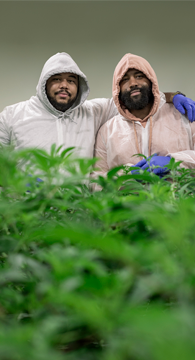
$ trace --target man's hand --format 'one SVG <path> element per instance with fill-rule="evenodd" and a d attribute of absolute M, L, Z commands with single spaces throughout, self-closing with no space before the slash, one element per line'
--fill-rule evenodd
<path fill-rule="evenodd" d="M 150 157 L 146 159 L 143 159 L 134 166 L 139 167 L 140 167 L 141 170 L 147 170 L 148 172 L 152 172 L 157 175 L 159 175 L 161 176 L 169 172 L 168 168 L 166 168 L 166 165 L 168 165 L 171 159 L 171 157 L 167 156 L 159 156 L 155 154 L 152 158 Z M 139 173 L 139 172 L 138 168 L 137 170 L 131 170 L 131 173 L 134 174 Z M 159 167 L 155 168 L 153 168 L 157 166 Z"/>
<path fill-rule="evenodd" d="M 147 159 L 143 158 L 145 159 L 143 159 L 140 161 L 135 165 L 131 166 L 131 168 L 134 167 L 139 167 L 141 170 L 143 165 L 144 166 L 147 162 Z M 139 169 L 135 169 L 137 170 L 131 170 L 131 174 L 139 174 Z"/>
<path fill-rule="evenodd" d="M 186 97 L 180 94 L 176 94 L 173 98 L 173 100 L 172 100 L 175 107 L 178 111 L 184 115 L 187 110 L 187 115 L 190 122 L 191 122 L 195 121 L 195 102 L 189 98 Z"/>

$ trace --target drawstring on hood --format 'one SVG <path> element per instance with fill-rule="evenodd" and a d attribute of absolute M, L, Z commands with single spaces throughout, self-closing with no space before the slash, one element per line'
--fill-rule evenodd
<path fill-rule="evenodd" d="M 151 156 L 151 150 L 152 134 L 152 115 L 150 118 L 150 123 L 149 138 L 148 151 L 148 155 Z M 137 135 L 137 133 L 135 127 L 135 122 L 133 122 L 134 127 L 134 131 L 136 144 L 138 154 L 142 153 L 141 152 L 139 146 Z"/>
<path fill-rule="evenodd" d="M 49 58 L 44 65 L 40 76 L 36 90 L 36 94 L 42 104 L 46 107 L 48 111 L 59 117 L 68 116 L 72 122 L 71 111 L 82 105 L 87 98 L 90 90 L 86 76 L 81 71 L 69 54 L 62 52 L 63 53 L 58 53 Z M 61 73 L 68 73 L 66 72 L 77 74 L 79 77 L 79 87 L 77 97 L 73 105 L 64 113 L 54 108 L 48 99 L 46 92 L 46 83 L 49 78 L 53 75 Z"/>
<path fill-rule="evenodd" d="M 151 149 L 150 151 L 151 146 L 152 136 L 152 116 L 157 112 L 160 102 L 160 96 L 157 78 L 155 73 L 148 61 L 143 58 L 139 56 L 128 53 L 128 54 L 124 55 L 117 65 L 114 72 L 113 81 L 113 98 L 117 108 L 120 114 L 128 121 L 133 121 L 136 144 L 137 149 L 138 153 L 140 153 L 137 136 L 135 125 L 135 121 L 141 122 L 142 126 L 145 127 L 148 120 L 150 117 L 150 125 L 149 144 L 148 154 L 151 155 Z M 152 85 L 152 92 L 154 96 L 154 100 L 153 105 L 149 113 L 143 120 L 136 117 L 127 109 L 121 104 L 119 100 L 120 88 L 120 82 L 125 74 L 129 69 L 135 69 L 140 71 L 145 74 L 146 77 L 151 81 Z"/>

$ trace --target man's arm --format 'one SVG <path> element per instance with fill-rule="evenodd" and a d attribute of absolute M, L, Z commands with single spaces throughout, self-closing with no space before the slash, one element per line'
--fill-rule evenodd
<path fill-rule="evenodd" d="M 9 109 L 7 108 L 5 108 L 0 115 L 0 143 L 3 145 L 9 145 L 11 142 L 11 131 L 8 124 L 9 113 Z"/>
<path fill-rule="evenodd" d="M 166 101 L 166 103 L 173 103 L 173 100 L 174 96 L 178 95 L 178 94 L 182 95 L 182 97 L 186 98 L 186 95 L 185 95 L 179 91 L 175 92 L 164 92 L 165 97 Z"/>
<path fill-rule="evenodd" d="M 193 149 L 194 150 L 186 150 L 174 153 L 170 153 L 166 155 L 169 156 L 170 156 L 176 160 L 174 161 L 182 161 L 182 164 L 181 162 L 180 167 L 188 168 L 190 169 L 194 169 L 195 167 L 195 123 L 194 121 L 191 125 L 190 123 L 191 131 L 191 138 Z"/>
<path fill-rule="evenodd" d="M 94 99 L 85 101 L 84 105 L 87 107 L 88 107 L 88 103 L 92 110 L 94 122 L 95 124 L 95 130 L 96 134 L 102 125 L 115 116 L 118 115 L 118 111 L 113 100 L 113 98 L 110 99 L 106 98 L 96 98 Z"/>
<path fill-rule="evenodd" d="M 178 91 L 174 93 L 163 93 L 165 94 L 166 102 L 169 103 L 173 103 L 173 104 L 178 111 L 183 115 L 185 115 L 186 114 L 188 118 L 191 122 L 195 121 L 195 102 L 189 98 L 188 98 L 183 94 L 180 92 Z"/>
<path fill-rule="evenodd" d="M 171 158 L 174 158 L 176 162 L 181 161 L 180 167 L 183 168 L 191 169 L 195 169 L 195 122 L 191 123 L 191 124 L 187 123 L 186 126 L 187 133 L 188 135 L 188 139 L 190 146 L 188 146 L 192 149 L 183 150 L 175 152 L 168 152 L 163 156 L 155 154 L 154 153 L 152 158 L 150 157 L 141 161 L 134 166 L 140 167 L 141 170 L 146 170 L 151 171 L 158 175 L 162 176 L 167 173 L 166 165 L 170 164 L 169 163 Z M 179 128 L 181 124 L 179 124 L 180 121 L 184 121 L 186 123 L 186 118 L 182 120 L 183 116 L 181 115 L 180 114 L 181 118 L 180 120 L 178 119 Z M 152 168 L 152 166 L 159 166 L 154 171 L 149 169 L 149 164 Z M 182 132 L 180 135 L 182 139 Z M 171 142 L 171 137 L 170 140 Z"/>
<path fill-rule="evenodd" d="M 102 126 L 98 133 L 96 140 L 95 147 L 95 157 L 97 157 L 99 159 L 96 164 L 96 167 L 100 169 L 95 172 L 98 176 L 99 175 L 105 176 L 110 169 L 111 169 L 109 166 L 109 158 L 108 160 L 109 155 L 107 151 L 107 141 L 109 141 L 109 138 L 107 134 L 107 124 L 103 125 L 105 126 Z M 129 162 L 129 163 L 122 164 L 120 165 L 129 166 L 133 166 L 133 164 Z M 120 170 L 119 173 L 120 173 L 124 172 Z"/>
<path fill-rule="evenodd" d="M 99 158 L 95 166 L 100 169 L 94 172 L 96 175 L 100 175 L 105 176 L 109 169 L 109 167 L 107 163 L 107 148 L 106 144 L 107 140 L 106 135 L 106 127 L 104 126 L 102 126 L 98 133 L 96 140 L 95 147 L 95 157 Z"/>
<path fill-rule="evenodd" d="M 92 106 L 93 107 L 94 117 L 96 125 L 96 133 L 102 125 L 107 121 L 118 114 L 118 111 L 112 98 L 111 99 L 101 98 L 97 99 L 89 100 L 89 102 Z M 178 92 L 167 92 L 163 94 L 165 94 L 166 102 L 169 103 L 173 103 L 175 107 L 180 113 L 184 115 L 186 111 L 187 113 L 188 118 L 191 122 L 195 121 L 195 102 L 189 98 L 185 97 L 185 96 Z M 87 100 L 86 103 L 88 102 Z"/>

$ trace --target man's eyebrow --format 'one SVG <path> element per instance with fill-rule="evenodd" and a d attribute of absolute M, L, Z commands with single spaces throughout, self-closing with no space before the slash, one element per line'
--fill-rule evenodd
<path fill-rule="evenodd" d="M 139 74 L 146 75 L 141 71 L 137 70 L 135 73 L 135 74 Z"/>
<path fill-rule="evenodd" d="M 69 77 L 72 77 L 76 79 L 79 77 L 76 75 L 73 74 L 69 75 Z"/>

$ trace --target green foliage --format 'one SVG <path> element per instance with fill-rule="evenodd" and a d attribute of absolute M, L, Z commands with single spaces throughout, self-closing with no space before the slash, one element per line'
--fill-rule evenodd
<path fill-rule="evenodd" d="M 35 149 L 18 151 L 6 148 L 0 148 L 0 161 L 1 165 L 0 180 L 1 187 L 0 198 L 0 360 L 60 360 L 64 359 L 77 360 L 165 360 L 194 360 L 195 346 L 194 338 L 195 304 L 195 203 L 194 198 L 195 188 L 194 171 L 182 168 L 171 159 L 169 175 L 161 179 L 157 176 L 146 171 L 141 174 L 131 175 L 129 168 L 119 167 L 111 170 L 106 176 L 90 181 L 89 175 L 95 163 L 95 159 L 73 159 L 73 147 L 62 152 L 53 145 L 49 154 L 42 150 Z M 102 186 L 102 191 L 92 192 L 90 183 Z M 119 175 L 122 168 L 123 174 Z"/>

